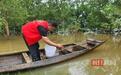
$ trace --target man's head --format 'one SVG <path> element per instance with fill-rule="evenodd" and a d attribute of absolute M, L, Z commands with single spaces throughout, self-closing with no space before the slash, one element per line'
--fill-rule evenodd
<path fill-rule="evenodd" d="M 52 31 L 57 28 L 57 23 L 54 21 L 49 21 L 48 24 L 49 22 L 48 30 L 51 31 Z"/>

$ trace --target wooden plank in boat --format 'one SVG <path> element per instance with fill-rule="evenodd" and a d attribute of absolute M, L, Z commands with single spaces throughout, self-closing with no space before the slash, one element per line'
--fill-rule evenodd
<path fill-rule="evenodd" d="M 45 60 L 46 58 L 45 54 L 41 52 L 40 51 L 40 56 L 41 60 Z"/>
<path fill-rule="evenodd" d="M 65 48 L 65 50 L 70 51 L 68 52 L 78 51 L 83 49 L 86 48 L 79 45 L 75 45 L 77 44 L 74 45 L 70 47 Z"/>
<path fill-rule="evenodd" d="M 28 55 L 27 53 L 22 53 L 22 54 L 24 58 L 26 63 L 28 63 L 32 62 L 32 60 Z"/>

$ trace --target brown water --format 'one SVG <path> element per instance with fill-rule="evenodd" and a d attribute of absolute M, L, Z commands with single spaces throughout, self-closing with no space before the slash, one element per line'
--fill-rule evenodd
<path fill-rule="evenodd" d="M 115 37 L 115 38 L 108 35 L 97 35 L 93 37 L 102 40 L 107 40 L 107 42 L 103 44 L 103 45 L 88 53 L 74 59 L 68 61 L 53 65 L 45 67 L 29 70 L 19 72 L 11 73 L 13 74 L 9 73 L 7 75 L 11 74 L 9 75 L 120 75 L 121 73 L 121 41 L 120 37 Z M 21 36 L 17 37 L 12 37 L 8 40 L 5 38 L 0 38 L 0 54 L 3 54 L 11 52 L 16 52 L 20 51 L 27 50 L 26 46 Z M 82 34 L 80 32 L 79 34 L 75 34 L 66 36 L 55 36 L 57 35 L 48 36 L 54 41 L 63 44 L 77 42 L 79 42 L 87 38 Z M 104 65 L 102 66 L 93 66 L 92 67 L 91 62 L 93 59 L 103 59 L 104 61 Z M 42 41 L 40 42 L 41 46 L 40 48 L 42 48 L 44 47 L 44 43 Z"/>

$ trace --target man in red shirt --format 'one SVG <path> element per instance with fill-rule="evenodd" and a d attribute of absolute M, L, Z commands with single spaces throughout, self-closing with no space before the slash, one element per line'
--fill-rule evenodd
<path fill-rule="evenodd" d="M 50 22 L 42 20 L 34 20 L 36 21 L 29 22 L 22 26 L 22 33 L 25 41 L 28 48 L 33 61 L 35 61 L 40 60 L 40 56 L 39 47 L 38 41 L 42 39 L 45 43 L 50 45 L 53 46 L 57 47 L 58 48 L 62 49 L 64 47 L 60 44 L 57 44 L 51 41 L 47 36 L 48 31 L 53 31 L 57 26 L 58 25 L 54 22 Z"/>

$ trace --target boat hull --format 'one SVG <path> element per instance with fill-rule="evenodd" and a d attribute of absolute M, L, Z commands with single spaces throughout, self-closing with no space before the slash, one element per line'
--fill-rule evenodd
<path fill-rule="evenodd" d="M 18 57 L 13 56 L 16 55 L 14 54 L 9 55 L 5 56 L 5 54 L 3 57 L 4 57 L 4 60 L 6 60 L 5 57 L 7 58 L 8 56 L 9 59 L 12 58 L 12 57 L 16 58 L 17 61 L 15 62 L 14 63 L 15 60 L 12 60 L 11 61 L 14 61 L 13 62 L 11 62 L 9 61 L 11 60 L 8 60 L 8 63 L 2 64 L 5 62 L 7 62 L 5 61 L 1 63 L 0 61 L 0 73 L 7 72 L 11 72 L 20 70 L 29 69 L 35 68 L 38 67 L 47 66 L 53 64 L 54 64 L 68 60 L 81 55 L 86 53 L 96 48 L 105 42 L 103 41 L 98 41 L 98 43 L 94 46 L 88 47 L 84 47 L 82 48 L 84 49 L 75 51 L 65 54 L 56 56 L 46 59 L 34 62 L 25 62 L 25 61 L 21 53 L 16 54 L 18 56 Z M 75 44 L 68 44 L 64 46 L 66 46 L 69 47 L 67 46 L 73 45 L 77 45 Z M 81 46 L 85 43 L 86 43 L 88 42 L 84 42 L 80 44 Z M 0 56 L 1 61 L 3 59 L 2 57 L 2 59 L 1 58 L 2 56 L 1 57 Z"/>

